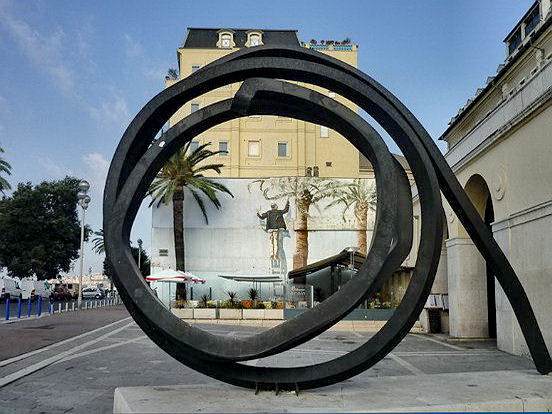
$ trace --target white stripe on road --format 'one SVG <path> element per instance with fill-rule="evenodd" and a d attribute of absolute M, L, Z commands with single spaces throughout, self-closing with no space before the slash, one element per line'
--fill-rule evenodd
<path fill-rule="evenodd" d="M 144 335 L 139 337 L 124 341 L 120 341 L 120 342 L 86 351 L 76 354 L 67 357 L 55 362 L 51 365 L 55 365 L 78 358 L 106 350 L 114 348 L 139 341 L 144 339 L 148 339 L 148 337 Z"/>
<path fill-rule="evenodd" d="M 0 361 L 0 367 L 2 367 L 29 357 L 49 350 L 56 347 L 76 340 L 90 335 L 99 331 L 113 326 L 121 322 L 131 319 L 131 317 L 127 317 L 93 330 L 84 333 L 61 341 L 55 343 L 41 348 L 4 360 Z"/>
<path fill-rule="evenodd" d="M 35 372 L 48 366 L 89 346 L 103 340 L 104 339 L 120 332 L 130 326 L 134 324 L 134 321 L 128 324 L 109 332 L 94 339 L 74 347 L 68 350 L 51 357 L 8 375 L 0 379 L 0 388 L 8 384 Z"/>
<path fill-rule="evenodd" d="M 417 376 L 423 375 L 427 375 L 425 373 L 413 365 L 409 363 L 403 359 L 392 353 L 389 353 L 388 356 L 395 361 L 412 373 Z"/>

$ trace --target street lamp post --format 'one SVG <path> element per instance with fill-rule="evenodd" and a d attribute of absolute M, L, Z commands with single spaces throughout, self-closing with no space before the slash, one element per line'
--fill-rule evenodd
<path fill-rule="evenodd" d="M 141 254 L 143 242 L 141 239 L 139 239 L 137 240 L 138 246 L 138 268 L 140 271 L 141 267 Z"/>
<path fill-rule="evenodd" d="M 82 285 L 83 269 L 84 247 L 85 214 L 88 206 L 91 200 L 90 196 L 87 194 L 90 187 L 89 183 L 83 179 L 78 185 L 79 191 L 77 195 L 78 203 L 82 209 L 81 229 L 80 248 L 80 262 L 79 283 L 78 292 L 77 307 L 80 311 L 82 302 Z"/>

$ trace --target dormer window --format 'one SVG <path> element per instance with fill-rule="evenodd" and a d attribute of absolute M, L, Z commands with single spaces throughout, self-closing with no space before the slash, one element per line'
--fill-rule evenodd
<path fill-rule="evenodd" d="M 221 37 L 221 47 L 226 48 L 230 48 L 231 46 L 232 39 L 230 34 L 223 34 Z"/>
<path fill-rule="evenodd" d="M 217 43 L 217 47 L 221 48 L 230 49 L 234 47 L 235 47 L 234 36 L 234 32 L 230 30 L 223 30 L 219 31 L 219 39 Z"/>
<path fill-rule="evenodd" d="M 247 40 L 245 44 L 246 47 L 250 47 L 259 46 L 263 44 L 262 39 L 262 32 L 260 31 L 248 31 L 247 34 Z"/>

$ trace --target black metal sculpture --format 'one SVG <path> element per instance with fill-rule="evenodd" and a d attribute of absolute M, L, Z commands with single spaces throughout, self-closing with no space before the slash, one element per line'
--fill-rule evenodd
<path fill-rule="evenodd" d="M 378 362 L 400 342 L 413 326 L 429 295 L 440 255 L 444 224 L 440 190 L 444 194 L 456 214 L 491 267 L 514 309 L 538 371 L 545 374 L 552 370 L 552 362 L 528 299 L 514 271 L 458 182 L 444 158 L 424 128 L 396 97 L 364 73 L 335 59 L 307 49 L 296 47 L 259 46 L 233 53 L 203 68 L 157 95 L 136 116 L 122 137 L 111 164 L 104 194 L 104 229 L 107 255 L 115 271 L 115 284 L 132 316 L 149 337 L 177 360 L 209 376 L 240 386 L 259 389 L 305 389 L 332 384 L 358 374 Z M 373 242 L 365 262 L 356 276 L 339 291 L 317 306 L 280 325 L 246 340 L 214 335 L 183 322 L 169 312 L 153 294 L 140 275 L 129 248 L 130 230 L 141 202 L 157 172 L 179 147 L 197 135 L 222 122 L 253 114 L 286 116 L 326 126 L 340 132 L 374 164 L 378 202 Z M 378 133 L 357 114 L 334 100 L 307 88 L 276 79 L 298 81 L 327 88 L 349 99 L 370 114 L 396 142 L 409 162 L 418 189 L 421 208 L 421 234 L 415 271 L 402 301 L 390 319 L 380 331 L 356 350 L 330 361 L 305 367 L 283 368 L 249 366 L 239 362 L 272 355 L 289 349 L 315 337 L 344 317 L 380 287 L 410 252 L 412 241 L 412 204 L 409 183 L 403 170 L 390 153 Z M 155 141 L 155 136 L 168 119 L 185 103 L 211 90 L 234 82 L 243 82 L 234 98 L 215 103 L 189 115 Z"/>

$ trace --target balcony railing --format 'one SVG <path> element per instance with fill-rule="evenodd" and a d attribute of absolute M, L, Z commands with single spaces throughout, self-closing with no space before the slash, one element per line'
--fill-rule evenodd
<path fill-rule="evenodd" d="M 356 50 L 356 45 L 350 44 L 329 44 L 331 45 L 325 44 L 317 44 L 305 43 L 304 46 L 313 50 L 321 50 L 348 51 L 352 51 Z"/>

